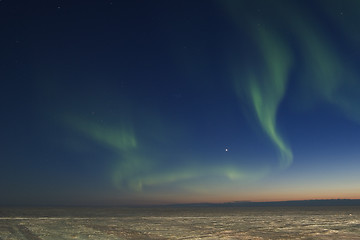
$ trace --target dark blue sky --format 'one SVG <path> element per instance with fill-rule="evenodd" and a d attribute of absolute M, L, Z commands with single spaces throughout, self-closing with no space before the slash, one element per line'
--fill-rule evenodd
<path fill-rule="evenodd" d="M 360 4 L 356 1 L 261 1 L 90 1 L 30 1 L 4 0 L 0 2 L 1 38 L 0 73 L 1 85 L 0 186 L 2 190 L 0 204 L 117 204 L 238 201 L 245 200 L 259 201 L 337 198 L 359 198 L 360 116 L 360 84 L 359 80 L 360 32 L 358 28 Z"/>

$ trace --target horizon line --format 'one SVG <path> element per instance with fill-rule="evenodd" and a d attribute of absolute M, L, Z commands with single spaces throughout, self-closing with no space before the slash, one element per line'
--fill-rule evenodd
<path fill-rule="evenodd" d="M 229 206 L 291 206 L 341 206 L 360 205 L 360 199 L 351 199 L 347 198 L 343 199 L 339 198 L 337 199 L 316 199 L 294 200 L 265 201 L 259 201 L 243 200 L 227 202 L 200 202 L 178 203 L 155 203 L 121 204 L 106 204 L 102 203 L 84 204 L 33 204 L 0 204 L 0 208 L 15 207 L 23 208 L 32 207 L 36 208 L 57 207 L 61 208 L 62 207 L 91 207 L 98 208 L 105 207 L 103 208 L 114 207 L 174 207 L 199 206 L 197 207 L 206 206 L 215 206 L 213 207 Z"/>

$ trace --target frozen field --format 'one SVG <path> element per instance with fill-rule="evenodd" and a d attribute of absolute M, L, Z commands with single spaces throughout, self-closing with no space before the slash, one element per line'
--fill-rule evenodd
<path fill-rule="evenodd" d="M 136 240 L 147 239 L 255 239 L 360 239 L 360 207 L 193 207 L 161 207 L 157 208 L 31 208 L 0 208 L 0 240 L 21 239 L 35 240 L 80 239 L 132 239 Z"/>

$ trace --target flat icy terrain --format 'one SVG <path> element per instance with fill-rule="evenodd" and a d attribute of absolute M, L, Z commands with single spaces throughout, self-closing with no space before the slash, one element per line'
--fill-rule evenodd
<path fill-rule="evenodd" d="M 123 239 L 215 239 L 326 239 L 360 239 L 360 207 L 193 207 L 160 207 L 158 208 L 33 208 L 0 208 L 0 240 L 20 239 L 37 240 L 78 239 L 104 239 L 108 240 Z"/>

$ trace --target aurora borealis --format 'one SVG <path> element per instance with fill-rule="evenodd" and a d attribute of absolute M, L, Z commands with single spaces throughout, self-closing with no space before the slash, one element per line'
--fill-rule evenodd
<path fill-rule="evenodd" d="M 2 191 L 0 204 L 144 204 L 243 201 L 267 201 L 317 199 L 360 198 L 360 147 L 360 31 L 358 27 L 360 2 L 355 0 L 335 1 L 318 0 L 314 1 L 217 0 L 209 1 L 93 1 L 85 4 L 80 1 L 41 1 L 35 2 L 2 0 L 0 4 L 0 16 L 3 22 L 1 43 L 1 153 L 0 184 Z"/>

